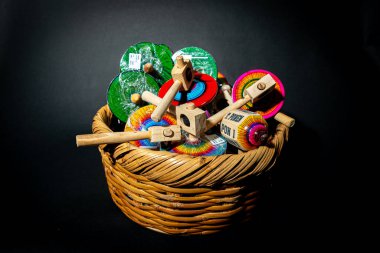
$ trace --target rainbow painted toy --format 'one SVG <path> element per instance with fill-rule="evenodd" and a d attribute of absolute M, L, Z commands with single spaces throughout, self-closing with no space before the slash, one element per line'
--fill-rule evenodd
<path fill-rule="evenodd" d="M 123 138 L 136 147 L 167 151 L 194 156 L 217 156 L 228 152 L 249 151 L 265 144 L 269 135 L 267 119 L 272 118 L 289 127 L 293 126 L 295 120 L 280 112 L 285 100 L 285 89 L 280 79 L 274 74 L 266 70 L 260 69 L 249 70 L 238 77 L 231 88 L 225 76 L 219 72 L 214 57 L 204 49 L 197 47 L 186 47 L 173 54 L 167 45 L 148 42 L 134 44 L 128 48 L 121 60 L 120 67 L 121 72 L 111 83 L 108 90 L 108 104 L 114 116 L 118 118 L 121 124 L 125 124 Z M 83 136 L 83 145 L 100 144 L 107 140 L 111 143 L 117 143 L 118 134 L 98 137 Z"/>

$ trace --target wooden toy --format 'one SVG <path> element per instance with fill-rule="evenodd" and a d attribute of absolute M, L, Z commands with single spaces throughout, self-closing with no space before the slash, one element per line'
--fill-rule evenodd
<path fill-rule="evenodd" d="M 245 110 L 233 110 L 225 115 L 220 125 L 220 129 L 221 133 L 227 140 L 231 144 L 242 150 L 246 151 L 254 149 L 263 144 L 266 140 L 268 136 L 268 125 L 261 115 L 256 113 Z"/>
<path fill-rule="evenodd" d="M 216 96 L 218 92 L 218 85 L 215 79 L 208 75 L 197 72 L 195 72 L 193 81 L 188 91 L 181 91 L 177 92 L 173 99 L 171 103 L 173 105 L 178 105 L 191 102 L 195 104 L 198 107 L 202 107 L 206 105 L 212 101 Z M 163 84 L 158 93 L 159 97 L 163 98 L 172 86 L 175 79 L 172 79 Z"/>
<path fill-rule="evenodd" d="M 251 70 L 241 75 L 236 81 L 232 89 L 232 93 L 231 97 L 227 92 L 224 94 L 227 101 L 230 99 L 236 101 L 241 98 L 245 94 L 246 90 L 258 80 L 264 76 L 269 75 L 275 80 L 276 84 L 273 90 L 264 100 L 258 101 L 254 104 L 249 102 L 242 106 L 241 109 L 249 110 L 254 111 L 262 115 L 264 119 L 268 119 L 272 117 L 279 122 L 288 126 L 288 127 L 292 127 L 296 121 L 294 119 L 280 112 L 279 112 L 284 102 L 285 94 L 285 90 L 283 85 L 279 78 L 272 73 L 268 71 L 264 70 Z"/>
<path fill-rule="evenodd" d="M 180 126 L 176 125 L 173 125 L 164 127 L 158 126 L 149 127 L 149 131 L 142 131 L 120 132 L 114 132 L 98 134 L 92 134 L 76 135 L 76 141 L 77 147 L 87 146 L 91 146 L 105 144 L 117 144 L 132 141 L 146 139 L 150 139 L 151 142 L 175 141 L 179 141 L 181 138 L 181 130 Z"/>
<path fill-rule="evenodd" d="M 202 121 L 191 120 L 193 121 L 188 120 L 184 121 L 188 124 L 187 128 L 181 119 L 181 114 L 191 119 L 192 115 L 188 109 L 194 106 L 187 107 L 187 105 L 181 105 L 181 108 L 187 108 L 187 110 L 182 110 L 180 114 L 178 111 L 179 106 L 171 110 L 176 111 L 177 121 L 185 131 L 188 130 L 192 132 L 192 134 L 198 137 L 211 128 L 220 122 L 226 114 L 233 110 L 238 109 L 246 103 L 250 101 L 257 101 L 264 96 L 270 92 L 273 88 L 275 84 L 274 80 L 270 75 L 266 75 L 257 82 L 257 84 L 252 86 L 247 89 L 246 96 L 232 104 L 215 114 L 206 119 L 206 126 L 198 125 L 197 122 L 203 122 Z M 159 104 L 161 101 L 154 95 L 148 92 L 143 92 L 143 100 L 155 104 Z M 197 107 L 197 112 L 205 112 Z"/>
<path fill-rule="evenodd" d="M 162 103 L 160 103 L 152 114 L 152 119 L 157 122 L 160 121 L 162 116 L 167 109 L 174 98 L 177 92 L 181 89 L 187 91 L 190 87 L 192 83 L 194 76 L 192 66 L 190 60 L 184 60 L 182 56 L 178 56 L 177 61 L 175 65 L 172 70 L 172 75 L 174 82 L 173 84 L 166 93 L 163 99 Z"/>
<path fill-rule="evenodd" d="M 177 124 L 181 126 L 183 130 L 192 135 L 196 137 L 200 137 L 205 131 L 204 129 L 206 124 L 206 120 L 207 116 L 205 111 L 195 106 L 194 103 L 186 103 L 188 104 L 183 104 L 179 106 L 174 106 L 170 105 L 167 112 L 176 115 L 177 120 Z M 155 95 L 149 92 L 144 92 L 142 96 L 143 100 L 154 105 L 159 105 L 162 101 L 162 99 Z"/>
<path fill-rule="evenodd" d="M 144 91 L 141 96 L 142 100 L 153 105 L 158 105 L 162 102 L 162 98 L 159 97 L 152 93 L 148 91 Z M 172 113 L 170 114 L 176 115 L 176 106 L 174 106 L 170 104 L 167 110 L 167 112 Z"/>
<path fill-rule="evenodd" d="M 269 93 L 275 86 L 275 81 L 270 75 L 266 75 L 256 82 L 256 83 L 245 90 L 245 96 L 217 113 L 213 115 L 206 120 L 206 125 L 205 132 L 220 122 L 226 114 L 233 110 L 238 109 L 247 103 L 250 102 L 254 103 L 258 101 L 263 97 Z"/>
<path fill-rule="evenodd" d="M 160 121 L 156 122 L 151 119 L 151 116 L 156 107 L 157 106 L 151 105 L 146 106 L 142 107 L 131 114 L 127 123 L 127 126 L 130 126 L 133 130 L 138 131 L 148 131 L 151 127 L 158 126 L 162 126 L 177 125 L 176 117 L 166 112 L 162 117 Z M 132 141 L 130 143 L 134 145 L 134 146 L 153 149 L 158 149 L 159 143 L 154 142 L 146 138 Z M 128 131 L 127 127 L 124 131 Z"/>
<path fill-rule="evenodd" d="M 194 103 L 189 103 L 178 106 L 177 107 L 176 112 L 177 122 L 182 128 L 185 131 L 190 134 L 196 136 L 194 137 L 199 137 L 205 132 L 206 120 L 206 114 L 204 110 L 195 107 Z"/>
<path fill-rule="evenodd" d="M 231 88 L 230 85 L 226 84 L 223 84 L 221 88 L 221 89 L 223 93 L 224 97 L 229 105 L 231 105 L 233 102 L 230 92 L 231 92 Z"/>

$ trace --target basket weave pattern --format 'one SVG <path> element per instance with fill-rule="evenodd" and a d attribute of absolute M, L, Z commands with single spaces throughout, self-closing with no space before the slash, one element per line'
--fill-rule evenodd
<path fill-rule="evenodd" d="M 285 125 L 279 124 L 274 134 L 270 138 L 267 145 L 258 148 L 241 154 L 226 154 L 218 156 L 191 157 L 191 156 L 167 152 L 136 148 L 128 143 L 124 143 L 117 146 L 105 145 L 100 145 L 99 148 L 111 196 L 116 205 L 132 220 L 145 227 L 161 232 L 171 234 L 207 234 L 217 232 L 239 220 L 248 220 L 256 207 L 261 185 L 259 178 L 273 166 L 287 138 L 289 129 Z M 97 113 L 93 120 L 93 133 L 100 133 L 112 132 L 109 126 L 111 121 L 112 114 L 107 105 L 103 106 Z"/>

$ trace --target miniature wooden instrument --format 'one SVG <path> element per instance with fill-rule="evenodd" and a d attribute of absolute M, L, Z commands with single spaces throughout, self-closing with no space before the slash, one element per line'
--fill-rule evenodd
<path fill-rule="evenodd" d="M 135 140 L 148 139 L 152 142 L 175 141 L 181 140 L 181 127 L 177 125 L 172 125 L 167 127 L 155 126 L 150 127 L 148 131 L 119 132 L 106 133 L 98 134 L 92 134 L 76 135 L 76 141 L 77 147 L 86 146 L 91 146 L 103 144 L 115 144 L 122 143 Z"/>
<path fill-rule="evenodd" d="M 295 122 L 295 119 L 292 118 L 283 113 L 279 112 L 274 116 L 274 118 L 275 120 L 289 127 L 290 127 L 294 126 Z M 221 88 L 223 92 L 223 94 L 228 104 L 230 105 L 234 102 L 230 93 L 231 91 L 231 87 L 228 85 L 223 85 Z"/>
<path fill-rule="evenodd" d="M 172 76 L 175 81 L 171 87 L 167 92 L 163 98 L 161 103 L 157 107 L 151 116 L 152 120 L 156 121 L 156 122 L 160 121 L 163 115 L 168 108 L 170 104 L 174 98 L 177 92 L 181 89 L 187 91 L 190 87 L 192 83 L 194 76 L 192 65 L 190 60 L 184 60 L 182 56 L 177 56 L 177 61 L 172 70 Z"/>

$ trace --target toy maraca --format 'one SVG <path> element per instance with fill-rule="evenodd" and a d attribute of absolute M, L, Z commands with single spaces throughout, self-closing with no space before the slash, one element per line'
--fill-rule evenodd
<path fill-rule="evenodd" d="M 251 150 L 256 148 L 263 144 L 266 140 L 268 136 L 268 125 L 264 118 L 259 114 L 253 112 L 242 110 L 233 110 L 225 115 L 221 122 L 220 129 L 221 133 L 227 140 L 231 144 L 244 151 Z"/>
<path fill-rule="evenodd" d="M 254 84 L 261 78 L 264 76 L 269 75 L 274 79 L 276 83 L 274 88 L 272 92 L 264 99 L 254 103 L 249 102 L 242 106 L 241 109 L 254 111 L 262 115 L 264 119 L 268 119 L 272 117 L 279 122 L 289 127 L 292 127 L 296 121 L 294 119 L 288 116 L 283 113 L 279 112 L 283 105 L 285 96 L 285 90 L 283 85 L 279 78 L 272 73 L 268 71 L 264 70 L 252 70 L 243 74 L 236 80 L 234 85 L 232 89 L 232 95 L 228 94 L 231 90 L 228 86 L 222 86 L 223 93 L 228 103 L 234 102 L 240 99 L 244 96 L 245 90 L 252 86 Z"/>
<path fill-rule="evenodd" d="M 168 108 L 170 104 L 179 90 L 182 89 L 188 91 L 191 85 L 194 78 L 194 75 L 191 63 L 189 60 L 184 60 L 182 56 L 178 56 L 177 61 L 172 70 L 172 75 L 174 82 L 168 90 L 163 98 L 162 103 L 159 104 L 151 116 L 153 120 L 157 122 L 160 121 L 162 116 Z"/>
<path fill-rule="evenodd" d="M 127 123 L 125 131 L 127 131 L 129 125 L 133 130 L 140 131 L 148 131 L 152 127 L 158 126 L 162 126 L 177 125 L 176 117 L 166 112 L 162 117 L 160 121 L 156 122 L 151 119 L 151 113 L 155 110 L 156 106 L 152 105 L 148 105 L 140 108 L 130 115 L 129 119 Z M 131 141 L 131 144 L 136 145 L 134 146 L 140 147 L 154 149 L 158 148 L 158 143 L 150 141 L 148 138 L 143 139 Z"/>
<path fill-rule="evenodd" d="M 293 126 L 295 122 L 292 118 L 288 116 L 283 113 L 279 112 L 282 107 L 284 103 L 285 95 L 285 90 L 283 85 L 281 81 L 277 76 L 270 72 L 262 69 L 248 71 L 243 74 L 236 80 L 232 90 L 232 94 L 231 95 L 234 102 L 241 97 L 242 91 L 244 94 L 244 90 L 254 83 L 263 76 L 269 74 L 273 77 L 276 82 L 274 90 L 269 95 L 266 99 L 254 104 L 247 103 L 242 109 L 248 109 L 256 112 L 262 115 L 264 119 L 273 118 L 281 123 L 286 125 L 289 127 Z"/>
<path fill-rule="evenodd" d="M 217 124 L 229 113 L 234 110 L 238 109 L 247 102 L 251 101 L 255 102 L 270 92 L 274 88 L 275 82 L 269 74 L 257 81 L 257 84 L 253 85 L 246 90 L 246 96 L 215 114 L 206 119 L 205 112 L 199 108 L 197 108 L 192 104 L 184 104 L 176 107 L 177 122 L 183 130 L 189 133 L 189 137 L 194 139 L 189 141 L 194 142 L 198 139 L 208 130 Z M 155 95 L 148 92 L 143 92 L 143 100 L 151 102 L 161 102 L 155 98 Z M 251 141 L 256 141 L 253 136 L 259 129 L 255 127 L 255 131 L 251 130 Z M 259 145 L 258 142 L 255 143 L 250 147 Z M 242 146 L 237 146 L 247 149 L 242 143 Z M 263 127 L 260 132 L 264 132 Z"/>
<path fill-rule="evenodd" d="M 263 77 L 259 80 L 253 85 L 244 90 L 244 97 L 236 101 L 227 107 L 215 114 L 210 117 L 206 120 L 206 124 L 205 131 L 209 130 L 211 128 L 220 122 L 226 114 L 233 110 L 238 109 L 244 105 L 249 102 L 255 103 L 265 96 L 273 90 L 276 83 L 272 77 L 268 74 Z"/>
<path fill-rule="evenodd" d="M 120 132 L 116 132 L 97 134 L 92 134 L 76 135 L 76 141 L 77 147 L 86 146 L 91 146 L 105 144 L 117 144 L 137 140 L 148 139 L 152 142 L 175 141 L 181 140 L 181 131 L 180 126 L 176 125 L 173 125 L 164 127 L 158 126 L 150 127 L 148 131 L 140 131 Z"/>

